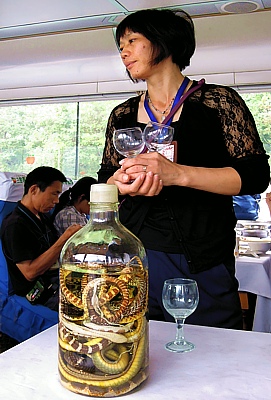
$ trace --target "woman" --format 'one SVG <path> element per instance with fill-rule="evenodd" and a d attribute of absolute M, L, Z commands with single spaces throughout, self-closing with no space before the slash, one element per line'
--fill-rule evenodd
<path fill-rule="evenodd" d="M 235 277 L 235 263 L 234 256 L 236 219 L 233 211 L 232 196 L 263 192 L 268 185 L 270 174 L 268 160 L 251 114 L 240 96 L 231 88 L 205 83 L 188 97 L 174 115 L 171 125 L 174 129 L 174 139 L 177 143 L 177 162 L 171 162 L 157 152 L 145 153 L 133 158 L 122 159 L 113 148 L 112 136 L 115 129 L 136 126 L 144 128 L 151 118 L 161 123 L 169 113 L 179 89 L 186 80 L 182 72 L 188 65 L 195 50 L 194 26 L 191 19 L 184 11 L 160 10 L 140 10 L 126 17 L 117 27 L 116 36 L 122 60 L 132 81 L 145 80 L 147 85 L 147 92 L 126 101 L 115 108 L 109 118 L 106 134 L 106 140 L 101 167 L 98 175 L 99 181 L 117 185 L 121 196 L 120 218 L 123 224 L 141 239 L 148 253 L 150 279 L 149 304 L 150 318 L 160 320 L 172 320 L 163 308 L 161 296 L 164 279 L 176 277 L 185 277 L 195 279 L 199 285 L 200 302 L 196 311 L 186 319 L 188 323 L 219 327 L 242 329 L 242 317 L 238 291 L 238 283 Z M 197 84 L 189 80 L 184 93 Z"/>
<path fill-rule="evenodd" d="M 54 225 L 59 235 L 60 235 L 70 226 L 74 224 L 78 224 L 84 226 L 87 222 L 87 214 L 89 214 L 90 206 L 89 207 L 90 195 L 90 188 L 92 184 L 97 183 L 97 180 L 91 177 L 83 177 L 76 182 L 73 186 L 61 194 L 59 202 L 56 206 L 52 216 L 54 223 Z"/>

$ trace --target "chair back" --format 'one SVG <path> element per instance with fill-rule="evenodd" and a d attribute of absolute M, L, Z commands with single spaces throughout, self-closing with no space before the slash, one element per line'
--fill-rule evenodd
<path fill-rule="evenodd" d="M 13 211 L 18 201 L 22 199 L 24 188 L 24 183 L 26 174 L 22 173 L 0 172 L 0 228 L 4 218 Z M 11 284 L 8 273 L 6 261 L 5 257 L 2 250 L 2 244 L 0 239 L 0 292 L 6 295 L 14 293 L 13 292 Z"/>
<path fill-rule="evenodd" d="M 20 342 L 25 340 L 50 327 L 58 322 L 58 313 L 42 305 L 31 305 L 26 298 L 18 295 L 14 294 L 8 272 L 6 260 L 2 250 L 2 246 L 0 241 L 0 331 Z M 26 174 L 20 173 L 4 172 L 0 172 L 0 227 L 3 220 L 15 207 L 17 203 L 23 196 L 24 182 Z"/>

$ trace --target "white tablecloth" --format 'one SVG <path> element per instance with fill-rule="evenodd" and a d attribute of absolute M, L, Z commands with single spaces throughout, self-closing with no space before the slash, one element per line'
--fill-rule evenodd
<path fill-rule="evenodd" d="M 187 325 L 185 329 L 186 338 L 196 344 L 196 349 L 188 353 L 182 354 L 170 353 L 164 349 L 164 344 L 175 337 L 175 324 L 162 322 L 150 321 L 150 377 L 137 391 L 120 397 L 121 399 L 140 400 L 160 400 L 171 399 L 192 400 L 270 400 L 271 392 L 271 335 L 264 333 L 230 330 Z M 0 355 L 0 398 L 4 400 L 79 400 L 88 398 L 69 391 L 60 384 L 58 376 L 57 361 L 57 327 L 55 326 Z"/>
<path fill-rule="evenodd" d="M 256 294 L 257 296 L 254 320 L 253 326 L 253 330 L 261 332 L 271 332 L 271 255 L 269 254 L 258 258 L 246 256 L 241 256 L 236 259 L 236 276 L 239 282 L 239 290 Z"/>

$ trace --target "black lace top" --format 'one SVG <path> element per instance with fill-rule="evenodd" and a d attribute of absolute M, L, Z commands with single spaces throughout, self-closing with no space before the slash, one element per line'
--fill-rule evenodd
<path fill-rule="evenodd" d="M 209 268 L 221 262 L 232 260 L 234 248 L 235 236 L 234 228 L 236 222 L 233 209 L 231 196 L 220 195 L 189 188 L 173 186 L 163 188 L 160 194 L 152 198 L 140 196 L 134 197 L 127 196 L 120 209 L 120 217 L 122 222 L 142 240 L 145 247 L 154 250 L 185 254 L 193 272 Z M 270 176 L 268 159 L 257 131 L 253 117 L 242 99 L 235 90 L 228 87 L 208 84 L 204 84 L 200 89 L 190 95 L 185 101 L 179 120 L 171 124 L 174 128 L 174 140 L 178 142 L 177 153 L 177 160 L 179 164 L 211 168 L 232 167 L 239 173 L 242 183 L 240 194 L 261 193 L 268 187 Z M 112 112 L 108 122 L 105 145 L 101 167 L 98 173 L 99 181 L 104 183 L 119 167 L 119 161 L 122 157 L 114 150 L 112 136 L 115 129 L 136 126 L 144 128 L 143 124 L 137 122 L 137 113 L 140 96 L 132 98 L 117 106 Z"/>

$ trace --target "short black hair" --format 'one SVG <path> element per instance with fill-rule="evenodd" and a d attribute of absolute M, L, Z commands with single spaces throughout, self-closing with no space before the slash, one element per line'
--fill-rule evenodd
<path fill-rule="evenodd" d="M 36 168 L 29 173 L 26 177 L 24 185 L 24 195 L 28 193 L 30 187 L 34 185 L 37 185 L 42 192 L 55 181 L 65 182 L 68 180 L 67 179 L 62 172 L 55 168 L 47 166 L 42 166 Z"/>
<path fill-rule="evenodd" d="M 59 203 L 57 204 L 56 205 L 52 215 L 52 219 L 54 220 L 55 216 L 63 209 L 67 206 L 71 206 L 78 200 L 81 195 L 82 197 L 81 201 L 82 200 L 86 199 L 89 203 L 90 199 L 90 191 L 91 185 L 95 184 L 99 183 L 98 182 L 95 178 L 87 176 L 80 178 L 72 187 L 71 187 L 62 193 L 59 198 Z"/>
<path fill-rule="evenodd" d="M 96 179 L 92 177 L 86 176 L 78 180 L 72 187 L 67 190 L 70 194 L 70 201 L 71 205 L 81 196 L 83 195 L 86 200 L 90 201 L 90 189 L 92 184 L 96 184 L 98 183 Z"/>
<path fill-rule="evenodd" d="M 119 47 L 120 40 L 124 35 L 127 30 L 141 34 L 147 38 L 152 43 L 153 49 L 153 57 L 152 64 L 154 65 L 171 56 L 173 62 L 179 66 L 180 71 L 190 65 L 190 60 L 195 51 L 196 45 L 194 26 L 193 22 L 190 16 L 184 10 L 156 9 L 148 9 L 138 11 L 129 15 L 123 20 L 119 24 L 116 31 L 116 40 Z"/>

